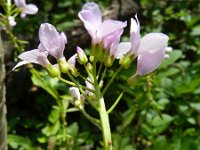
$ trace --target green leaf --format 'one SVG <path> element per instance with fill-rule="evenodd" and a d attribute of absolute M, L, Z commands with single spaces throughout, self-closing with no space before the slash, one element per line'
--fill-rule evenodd
<path fill-rule="evenodd" d="M 192 29 L 191 36 L 199 36 L 200 34 L 200 25 L 199 25 L 197 26 L 196 26 Z"/>
<path fill-rule="evenodd" d="M 156 127 L 159 126 L 170 123 L 173 119 L 174 118 L 167 114 L 162 114 L 162 118 L 158 115 L 153 118 L 150 123 L 151 125 Z"/>
<path fill-rule="evenodd" d="M 48 120 L 53 124 L 57 121 L 59 120 L 60 114 L 60 110 L 58 109 L 54 109 L 56 108 L 52 109 L 48 117 Z"/>
<path fill-rule="evenodd" d="M 197 123 L 195 119 L 192 117 L 188 118 L 187 117 L 187 121 L 191 124 L 195 125 Z"/>
<path fill-rule="evenodd" d="M 60 121 L 57 121 L 56 123 L 52 125 L 48 125 L 44 128 L 42 129 L 42 133 L 47 136 L 50 137 L 48 136 L 54 135 L 59 131 L 61 124 L 60 126 Z"/>
<path fill-rule="evenodd" d="M 31 142 L 28 138 L 16 135 L 10 134 L 8 136 L 8 142 L 11 147 L 15 149 L 19 149 L 20 147 L 24 149 L 34 150 L 33 149 Z"/>
<path fill-rule="evenodd" d="M 174 68 L 169 68 L 169 69 L 165 71 L 158 74 L 158 78 L 163 78 L 171 76 L 176 74 L 180 72 L 180 69 Z"/>
<path fill-rule="evenodd" d="M 50 94 L 50 95 L 56 99 L 59 99 L 59 95 L 54 87 L 57 83 L 58 85 L 58 79 L 56 78 L 51 78 L 45 73 L 40 71 L 40 72 L 34 69 L 31 69 L 30 71 L 32 74 L 32 78 L 31 76 L 32 81 L 36 86 L 40 87 Z"/>
<path fill-rule="evenodd" d="M 190 103 L 190 107 L 191 107 L 197 111 L 200 112 L 200 103 Z"/>
<path fill-rule="evenodd" d="M 68 127 L 67 131 L 69 135 L 73 136 L 71 137 L 76 137 L 78 133 L 79 128 L 77 123 L 76 122 L 74 123 L 69 126 Z"/>

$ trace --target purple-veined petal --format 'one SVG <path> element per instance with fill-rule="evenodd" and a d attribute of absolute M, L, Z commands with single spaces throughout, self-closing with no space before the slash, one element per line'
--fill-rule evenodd
<path fill-rule="evenodd" d="M 151 33 L 147 34 L 141 39 L 139 48 L 137 54 L 138 55 L 139 55 L 145 52 L 153 53 L 157 51 L 166 47 L 167 46 L 168 38 L 169 40 L 168 36 L 162 33 Z"/>
<path fill-rule="evenodd" d="M 98 5 L 95 3 L 86 3 L 83 7 L 81 11 L 78 14 L 79 18 L 83 21 L 85 27 L 90 35 L 92 39 L 93 43 L 97 43 L 96 38 L 96 33 L 100 26 L 102 22 L 102 14 L 100 10 Z"/>
<path fill-rule="evenodd" d="M 109 35 L 104 38 L 103 39 L 103 47 L 106 49 L 110 49 L 113 42 L 119 39 L 120 39 L 121 36 L 123 32 L 123 29 L 119 29 L 121 30 L 118 30 L 113 33 Z"/>
<path fill-rule="evenodd" d="M 152 53 L 148 51 L 147 51 L 142 54 L 138 56 L 137 63 L 137 72 L 135 72 L 139 75 L 144 75 L 148 74 L 156 69 L 161 63 L 165 55 L 165 49 L 163 48 L 164 49 L 160 49 L 153 53 Z"/>
<path fill-rule="evenodd" d="M 60 35 L 59 34 L 56 30 L 54 26 L 48 23 L 44 23 L 42 24 L 41 25 L 39 31 L 39 37 L 40 41 L 45 49 L 53 56 L 57 59 L 61 58 L 63 56 L 63 52 L 65 47 L 65 43 L 63 39 L 63 34 L 62 36 Z"/>
<path fill-rule="evenodd" d="M 25 9 L 25 13 L 28 14 L 36 14 L 38 11 L 38 7 L 36 5 L 32 4 L 27 4 L 24 9 Z"/>
<path fill-rule="evenodd" d="M 75 66 L 76 64 L 77 54 L 75 54 L 69 58 L 68 61 L 68 62 L 71 68 L 71 65 Z"/>
<path fill-rule="evenodd" d="M 90 25 L 95 27 L 97 30 L 98 28 L 102 22 L 102 14 L 99 7 L 96 3 L 90 2 L 92 3 L 88 3 L 84 4 L 82 9 L 79 13 L 78 15 L 81 20 L 85 23 L 90 24 Z"/>
<path fill-rule="evenodd" d="M 61 34 L 60 32 L 59 42 L 60 40 L 60 50 L 59 48 L 60 57 L 59 55 L 60 58 L 63 57 L 63 52 L 65 49 L 65 44 L 67 43 L 67 39 L 66 35 L 62 32 Z"/>
<path fill-rule="evenodd" d="M 81 100 L 81 97 L 79 89 L 76 87 L 71 87 L 69 88 L 70 94 L 72 97 L 73 98 L 78 99 L 76 100 Z"/>
<path fill-rule="evenodd" d="M 130 51 L 131 45 L 131 43 L 129 42 L 123 42 L 119 43 L 119 44 L 116 51 L 114 56 L 115 56 L 116 59 L 120 59 L 121 58 Z"/>
<path fill-rule="evenodd" d="M 21 8 L 26 6 L 26 1 L 24 0 L 16 0 L 14 1 L 17 7 Z"/>
<path fill-rule="evenodd" d="M 139 21 L 137 17 L 137 15 L 135 15 L 135 17 L 136 19 L 131 18 L 131 22 L 130 35 L 131 49 L 129 53 L 132 54 L 137 53 L 138 47 L 139 49 L 140 39 L 140 25 Z"/>
<path fill-rule="evenodd" d="M 67 44 L 68 40 L 67 42 L 67 38 L 65 34 L 63 33 L 65 32 L 61 32 L 60 35 L 60 37 L 64 44 Z"/>
<path fill-rule="evenodd" d="M 21 60 L 22 60 L 29 63 L 34 63 L 42 65 L 43 67 L 47 67 L 50 63 L 47 58 L 47 54 L 46 52 L 42 52 L 37 49 L 33 49 L 35 50 L 28 51 L 23 53 L 18 56 Z"/>
<path fill-rule="evenodd" d="M 100 28 L 97 33 L 97 37 L 100 41 L 105 37 L 110 35 L 116 32 L 116 31 L 120 31 L 125 27 L 127 26 L 127 22 L 125 21 L 126 22 L 111 20 L 107 20 L 103 21 L 103 22 Z"/>

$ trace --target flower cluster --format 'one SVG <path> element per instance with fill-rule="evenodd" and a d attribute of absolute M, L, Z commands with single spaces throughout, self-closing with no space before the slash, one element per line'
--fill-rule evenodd
<path fill-rule="evenodd" d="M 101 11 L 96 3 L 86 3 L 78 14 L 79 18 L 83 21 L 84 25 L 91 37 L 93 49 L 91 51 L 90 55 L 93 55 L 93 59 L 91 61 L 100 55 L 102 59 L 96 59 L 100 61 L 104 60 L 105 66 L 110 67 L 115 59 L 119 59 L 119 63 L 125 68 L 128 68 L 133 60 L 137 57 L 137 66 L 136 75 L 144 75 L 148 74 L 156 69 L 160 64 L 162 60 L 165 56 L 165 51 L 167 44 L 168 40 L 168 36 L 162 33 L 149 33 L 141 38 L 140 33 L 140 24 L 138 20 L 137 15 L 135 15 L 135 19 L 131 18 L 130 37 L 130 42 L 120 42 L 120 38 L 123 32 L 124 28 L 127 24 L 127 22 L 118 21 L 114 20 L 103 20 Z M 40 27 L 39 31 L 39 35 L 40 43 L 37 49 L 22 53 L 19 58 L 23 60 L 16 65 L 15 68 L 28 63 L 34 63 L 39 64 L 51 71 L 48 69 L 53 67 L 47 58 L 48 53 L 57 59 L 60 71 L 65 73 L 69 70 L 74 73 L 75 77 L 78 75 L 75 66 L 76 59 L 78 58 L 78 62 L 81 64 L 86 64 L 88 61 L 87 57 L 84 52 L 80 47 L 77 47 L 77 53 L 71 59 L 67 61 L 63 55 L 63 53 L 67 39 L 64 33 L 58 33 L 53 25 L 47 23 L 43 23 Z M 34 8 L 31 4 L 25 5 L 24 1 L 15 0 L 18 7 L 24 6 L 22 17 L 23 16 L 30 11 L 26 10 L 29 8 Z"/>
<path fill-rule="evenodd" d="M 21 18 L 25 18 L 27 14 L 33 15 L 37 13 L 38 11 L 38 7 L 36 5 L 32 4 L 26 4 L 26 1 L 24 0 L 15 0 L 15 4 L 19 10 L 21 14 L 20 13 Z"/>
<path fill-rule="evenodd" d="M 123 32 L 123 28 L 126 27 L 126 22 L 117 21 L 111 20 L 106 20 L 102 21 L 102 15 L 100 10 L 97 4 L 93 3 L 86 3 L 83 7 L 79 14 L 80 19 L 83 21 L 85 27 L 90 35 L 92 39 L 92 44 L 101 44 L 105 50 L 105 51 L 109 53 L 112 58 L 120 59 L 120 64 L 127 68 L 128 68 L 133 59 L 137 56 L 137 69 L 136 73 L 139 75 L 144 75 L 149 73 L 156 69 L 160 64 L 165 55 L 165 48 L 167 45 L 168 40 L 168 36 L 162 33 L 150 33 L 141 38 L 140 35 L 140 24 L 138 20 L 137 15 L 135 15 L 135 19 L 131 18 L 130 38 L 130 42 L 119 42 L 121 36 Z M 129 61 L 127 60 L 132 59 Z M 97 53 L 99 52 L 94 52 Z"/>
<path fill-rule="evenodd" d="M 16 25 L 15 17 L 18 15 L 16 12 L 19 12 L 21 17 L 21 18 L 25 18 L 27 14 L 32 15 L 36 14 L 38 11 L 38 7 L 36 5 L 32 4 L 26 4 L 26 1 L 24 0 L 14 0 L 16 6 L 16 10 L 12 11 L 14 10 L 11 10 L 11 1 L 9 0 L 7 2 L 7 11 L 10 11 L 8 12 L 7 12 L 9 16 L 8 17 L 8 21 L 10 26 L 13 27 Z"/>

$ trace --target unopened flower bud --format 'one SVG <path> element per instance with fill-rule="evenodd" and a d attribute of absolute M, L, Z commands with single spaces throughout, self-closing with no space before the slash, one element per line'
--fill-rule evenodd
<path fill-rule="evenodd" d="M 79 72 L 78 71 L 74 65 L 73 64 L 70 68 L 70 70 L 71 74 L 75 77 L 78 77 L 79 76 Z"/>
<path fill-rule="evenodd" d="M 113 59 L 108 55 L 107 54 L 104 60 L 104 63 L 106 67 L 111 67 L 113 63 Z"/>
<path fill-rule="evenodd" d="M 94 60 L 94 56 L 90 55 L 90 57 L 89 58 L 92 63 Z"/>
<path fill-rule="evenodd" d="M 63 57 L 58 60 L 59 67 L 61 71 L 61 72 L 66 73 L 67 73 L 69 69 L 69 65 L 65 58 L 66 57 Z"/>
<path fill-rule="evenodd" d="M 90 71 L 88 72 L 92 72 L 93 67 L 91 63 L 87 63 L 87 69 Z"/>
<path fill-rule="evenodd" d="M 119 62 L 120 66 L 121 65 L 126 69 L 128 69 L 130 66 L 132 62 L 132 56 L 125 56 L 121 58 Z"/>
<path fill-rule="evenodd" d="M 102 88 L 103 86 L 103 81 L 102 79 L 99 83 L 99 87 Z"/>
<path fill-rule="evenodd" d="M 52 77 L 52 78 L 60 76 L 60 72 L 58 68 L 55 66 L 51 64 L 48 65 L 50 66 L 46 67 L 46 69 L 50 77 Z"/>
<path fill-rule="evenodd" d="M 88 58 L 87 57 L 83 50 L 79 47 L 77 45 L 77 50 L 78 62 L 81 64 L 86 64 L 88 62 Z"/>
<path fill-rule="evenodd" d="M 84 107 L 82 100 L 75 100 L 74 102 L 74 106 L 79 109 L 83 109 Z"/>

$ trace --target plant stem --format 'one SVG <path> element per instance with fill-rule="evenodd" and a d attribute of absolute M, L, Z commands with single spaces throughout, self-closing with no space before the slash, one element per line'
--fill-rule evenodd
<path fill-rule="evenodd" d="M 99 112 L 101 124 L 103 137 L 104 145 L 104 150 L 112 150 L 112 144 L 111 133 L 109 121 L 108 113 L 107 113 L 103 97 L 99 99 Z"/>
<path fill-rule="evenodd" d="M 112 145 L 111 132 L 110 128 L 109 119 L 108 113 L 107 113 L 105 104 L 104 100 L 103 95 L 101 92 L 100 86 L 99 86 L 97 77 L 97 73 L 100 74 L 100 71 L 97 72 L 96 68 L 97 58 L 96 56 L 95 59 L 93 61 L 92 75 L 94 83 L 93 85 L 94 85 L 96 100 L 98 103 L 98 105 L 97 105 L 100 118 L 100 122 L 102 130 L 103 139 L 104 145 L 104 150 L 112 150 Z"/>
<path fill-rule="evenodd" d="M 110 111 L 111 113 L 112 111 L 116 106 L 118 104 L 124 93 L 124 90 L 118 97 L 114 103 L 109 109 L 107 112 L 109 115 Z"/>
<path fill-rule="evenodd" d="M 96 76 L 96 60 L 94 60 L 93 65 L 93 74 L 94 82 L 94 86 L 96 93 L 95 92 L 96 98 L 96 99 L 98 102 L 98 111 L 100 116 L 100 120 L 102 131 L 103 138 L 104 144 L 104 150 L 112 150 L 112 145 L 111 132 L 110 127 L 108 114 L 106 110 L 104 99 L 101 92 Z"/>
<path fill-rule="evenodd" d="M 77 86 L 77 84 L 75 84 L 75 83 L 62 78 L 63 77 L 58 77 L 58 79 L 67 84 L 73 86 Z M 80 87 L 93 93 L 94 93 L 94 90 L 91 89 L 81 85 L 79 85 Z"/>
<path fill-rule="evenodd" d="M 80 109 L 80 110 L 87 119 L 101 130 L 100 123 L 101 122 L 97 119 L 90 116 L 84 109 Z"/>

